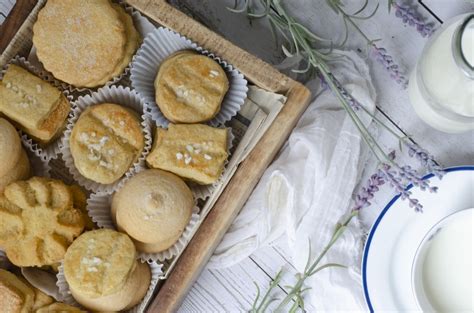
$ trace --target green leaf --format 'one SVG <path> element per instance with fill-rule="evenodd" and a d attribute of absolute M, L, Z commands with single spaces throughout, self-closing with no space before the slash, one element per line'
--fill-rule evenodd
<path fill-rule="evenodd" d="M 260 298 L 260 289 L 257 283 L 255 281 L 253 282 L 256 287 L 257 291 L 256 297 L 255 298 L 253 302 L 251 312 L 256 312 L 257 307 L 258 303 L 258 301 Z"/>
<path fill-rule="evenodd" d="M 282 50 L 284 54 L 288 57 L 294 57 L 295 55 L 290 52 L 285 46 L 286 45 L 281 45 Z"/>

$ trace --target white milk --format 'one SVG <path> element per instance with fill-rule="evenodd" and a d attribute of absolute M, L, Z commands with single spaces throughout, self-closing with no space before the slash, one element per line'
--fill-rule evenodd
<path fill-rule="evenodd" d="M 409 90 L 410 101 L 419 117 L 434 128 L 447 132 L 460 132 L 474 129 L 474 78 L 460 66 L 462 58 L 456 56 L 455 40 L 461 25 L 466 19 L 467 15 L 463 15 L 455 18 L 449 22 L 436 32 L 427 44 L 420 59 L 410 77 Z M 468 64 L 474 64 L 474 19 L 464 29 L 457 51 L 462 52 Z"/>
<path fill-rule="evenodd" d="M 474 282 L 473 269 L 473 244 L 474 210 L 471 209 L 456 217 L 446 223 L 430 242 L 424 260 L 422 270 L 422 280 L 424 292 L 428 301 L 435 310 L 439 312 L 474 312 L 474 294 L 473 286 Z"/>

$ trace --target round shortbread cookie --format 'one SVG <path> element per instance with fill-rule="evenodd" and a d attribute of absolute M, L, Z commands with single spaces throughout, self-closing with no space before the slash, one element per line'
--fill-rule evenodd
<path fill-rule="evenodd" d="M 194 203 L 192 192 L 182 179 L 171 173 L 155 169 L 149 169 L 139 173 L 126 182 L 122 188 L 114 194 L 111 207 L 112 213 L 119 229 L 124 231 L 137 241 L 137 248 L 143 247 L 141 243 L 152 244 L 147 246 L 144 252 L 159 252 L 167 249 L 178 240 L 190 220 Z"/>
<path fill-rule="evenodd" d="M 155 89 L 155 99 L 158 106 L 165 117 L 173 123 L 198 123 L 207 121 L 211 119 L 219 112 L 222 101 L 229 87 L 229 83 L 225 72 L 217 62 L 206 56 L 188 50 L 184 50 L 173 54 L 166 59 L 160 66 L 154 83 Z"/>
<path fill-rule="evenodd" d="M 74 164 L 80 174 L 89 179 L 102 184 L 110 184 L 122 177 L 137 159 L 144 147 L 145 140 L 140 121 L 137 113 L 130 110 L 117 104 L 107 103 L 102 103 L 87 108 L 81 115 L 73 127 L 70 139 L 70 149 Z"/>
<path fill-rule="evenodd" d="M 141 39 L 140 35 L 136 29 L 134 25 L 132 17 L 120 6 L 115 4 L 113 6 L 119 15 L 124 24 L 126 33 L 127 40 L 126 44 L 123 58 L 111 73 L 107 73 L 100 81 L 93 82 L 89 82 L 86 87 L 90 87 L 99 86 L 104 84 L 112 78 L 120 75 L 129 64 L 133 56 L 139 45 Z"/>
<path fill-rule="evenodd" d="M 25 150 L 21 149 L 20 156 L 18 161 L 11 170 L 4 175 L 0 177 L 0 193 L 2 193 L 5 187 L 11 183 L 20 180 L 27 179 L 30 174 L 30 163 L 27 155 Z"/>
<path fill-rule="evenodd" d="M 21 140 L 14 126 L 6 120 L 0 117 L 0 177 L 0 182 L 2 179 L 2 177 L 10 173 L 15 166 L 18 162 L 20 158 L 22 148 L 21 145 Z"/>
<path fill-rule="evenodd" d="M 126 43 L 126 33 L 125 26 L 116 10 L 112 6 L 109 0 L 49 0 L 39 13 L 38 18 L 33 27 L 33 40 L 39 60 L 43 63 L 44 67 L 60 80 L 78 87 L 90 86 L 90 82 L 99 81 L 108 74 L 113 72 L 115 68 L 123 59 Z"/>
<path fill-rule="evenodd" d="M 64 275 L 72 291 L 85 297 L 97 298 L 117 293 L 124 287 L 137 264 L 136 257 L 136 251 L 132 240 L 125 234 L 108 229 L 101 229 L 87 232 L 77 238 L 67 250 L 64 260 Z"/>

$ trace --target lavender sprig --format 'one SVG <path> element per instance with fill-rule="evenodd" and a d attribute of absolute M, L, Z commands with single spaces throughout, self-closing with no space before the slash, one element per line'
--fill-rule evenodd
<path fill-rule="evenodd" d="M 379 175 L 385 178 L 390 185 L 398 192 L 402 200 L 408 200 L 409 206 L 413 208 L 417 212 L 422 212 L 422 206 L 417 199 L 411 198 L 411 192 L 405 188 L 405 183 L 402 177 L 399 172 L 393 169 L 390 165 L 386 164 L 382 164 L 381 168 L 379 170 Z"/>
<path fill-rule="evenodd" d="M 370 177 L 367 181 L 365 186 L 361 188 L 359 192 L 356 196 L 354 206 L 351 211 L 353 212 L 357 212 L 366 207 L 370 206 L 371 204 L 370 200 L 373 199 L 375 192 L 379 191 L 379 187 L 383 185 L 385 181 L 384 177 L 378 172 Z"/>
<path fill-rule="evenodd" d="M 378 46 L 372 43 L 372 54 L 379 63 L 383 65 L 390 74 L 390 77 L 393 79 L 405 89 L 408 87 L 408 80 L 401 70 L 399 65 L 394 62 L 393 57 L 388 54 L 386 49 L 381 47 L 376 47 Z"/>
<path fill-rule="evenodd" d="M 429 37 L 434 32 L 434 28 L 432 23 L 427 23 L 423 17 L 416 11 L 415 7 L 411 7 L 406 4 L 399 4 L 394 1 L 391 6 L 395 8 L 395 16 L 401 19 L 404 24 L 410 26 L 415 27 L 418 32 L 424 37 Z"/>
<path fill-rule="evenodd" d="M 440 179 L 445 175 L 445 171 L 441 167 L 435 160 L 433 156 L 427 151 L 416 144 L 413 143 L 406 140 L 404 142 L 408 148 L 408 152 L 409 156 L 417 159 L 421 164 L 428 172 L 433 174 Z"/>

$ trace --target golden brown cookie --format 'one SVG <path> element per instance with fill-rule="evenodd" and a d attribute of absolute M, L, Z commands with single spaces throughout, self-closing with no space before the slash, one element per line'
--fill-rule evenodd
<path fill-rule="evenodd" d="M 225 72 L 218 63 L 208 57 L 191 51 L 185 50 L 174 54 L 169 57 L 161 64 L 154 84 L 155 88 L 155 99 L 158 106 L 165 117 L 173 123 L 198 123 L 210 120 L 219 112 L 222 101 L 229 87 L 229 83 Z"/>
<path fill-rule="evenodd" d="M 227 129 L 214 128 L 206 125 L 198 124 L 189 125 L 185 124 L 170 124 L 167 130 L 158 128 L 155 136 L 152 150 L 146 159 L 147 164 L 153 168 L 157 168 L 172 172 L 182 177 L 204 185 L 214 183 L 220 176 L 224 168 L 224 164 L 227 157 Z"/>
<path fill-rule="evenodd" d="M 26 132 L 41 143 L 47 143 L 59 135 L 65 125 L 66 119 L 70 110 L 70 106 L 68 101 L 61 91 L 28 71 L 16 65 L 10 64 L 0 84 L 0 112 L 2 113 Z"/>
<path fill-rule="evenodd" d="M 54 302 L 54 299 L 35 287 L 31 286 L 34 292 L 34 301 L 33 305 L 32 310 L 35 311 L 48 305 Z"/>
<path fill-rule="evenodd" d="M 85 224 L 84 230 L 92 230 L 96 228 L 95 224 L 91 218 L 88 214 L 87 209 L 87 198 L 82 188 L 77 185 L 73 185 L 69 187 L 71 191 L 73 196 L 73 200 L 76 208 L 80 210 L 83 216 L 83 217 Z"/>
<path fill-rule="evenodd" d="M 7 173 L 3 176 L 0 177 L 0 193 L 2 193 L 5 187 L 11 183 L 16 181 L 21 180 L 27 179 L 30 175 L 30 163 L 26 152 L 22 149 L 20 154 L 20 158 L 13 168 Z"/>
<path fill-rule="evenodd" d="M 95 105 L 85 110 L 79 118 L 73 128 L 70 139 L 70 146 L 71 154 L 74 160 L 75 167 L 84 177 L 102 184 L 109 184 L 115 182 L 125 174 L 140 155 L 144 147 L 144 137 L 139 117 L 135 112 L 116 104 L 105 103 L 103 104 Z"/>
<path fill-rule="evenodd" d="M 82 313 L 87 312 L 75 307 L 60 302 L 56 302 L 49 305 L 42 307 L 34 312 L 37 313 L 65 313 L 70 312 L 75 313 Z"/>
<path fill-rule="evenodd" d="M 139 251 L 154 253 L 166 250 L 178 240 L 190 220 L 194 203 L 192 192 L 182 179 L 175 175 L 161 170 L 149 169 L 139 173 L 126 182 L 122 188 L 114 194 L 111 207 L 112 214 L 119 230 L 126 232 L 131 238 L 138 242 L 137 247 Z"/>
<path fill-rule="evenodd" d="M 86 232 L 74 241 L 68 249 L 64 261 L 64 274 L 74 298 L 82 305 L 92 310 L 107 311 L 119 311 L 134 306 L 143 298 L 150 283 L 151 277 L 149 266 L 136 260 L 136 251 L 132 241 L 126 234 L 107 229 L 100 229 Z"/>
<path fill-rule="evenodd" d="M 0 179 L 13 169 L 18 162 L 20 158 L 22 148 L 21 144 L 21 140 L 15 128 L 6 119 L 0 118 Z"/>
<path fill-rule="evenodd" d="M 49 0 L 39 13 L 38 18 L 33 27 L 33 42 L 36 48 L 38 57 L 48 71 L 52 72 L 55 77 L 63 81 L 78 87 L 96 87 L 94 83 L 102 80 L 106 75 L 111 76 L 117 66 L 123 59 L 127 40 L 125 26 L 118 13 L 113 7 L 109 0 Z"/>
<path fill-rule="evenodd" d="M 138 47 L 140 43 L 141 39 L 140 35 L 134 26 L 132 17 L 120 6 L 116 4 L 113 4 L 114 11 L 115 9 L 119 15 L 121 20 L 124 24 L 127 39 L 124 51 L 124 55 L 122 59 L 111 73 L 104 76 L 102 80 L 96 82 L 92 82 L 87 85 L 91 86 L 99 86 L 104 84 L 112 78 L 120 75 L 129 64 Z"/>
<path fill-rule="evenodd" d="M 3 313 L 28 313 L 32 312 L 35 294 L 34 293 L 30 286 L 25 283 L 13 274 L 5 270 L 0 269 L 0 311 Z"/>
<path fill-rule="evenodd" d="M 4 194 L 0 196 L 0 245 L 4 248 L 8 258 L 12 263 L 18 266 L 38 266 L 49 265 L 59 262 L 63 258 L 67 248 L 71 243 L 84 229 L 84 222 L 81 211 L 75 208 L 73 196 L 69 187 L 59 180 L 39 177 L 34 177 L 26 181 L 20 181 L 12 183 L 5 188 Z"/>

